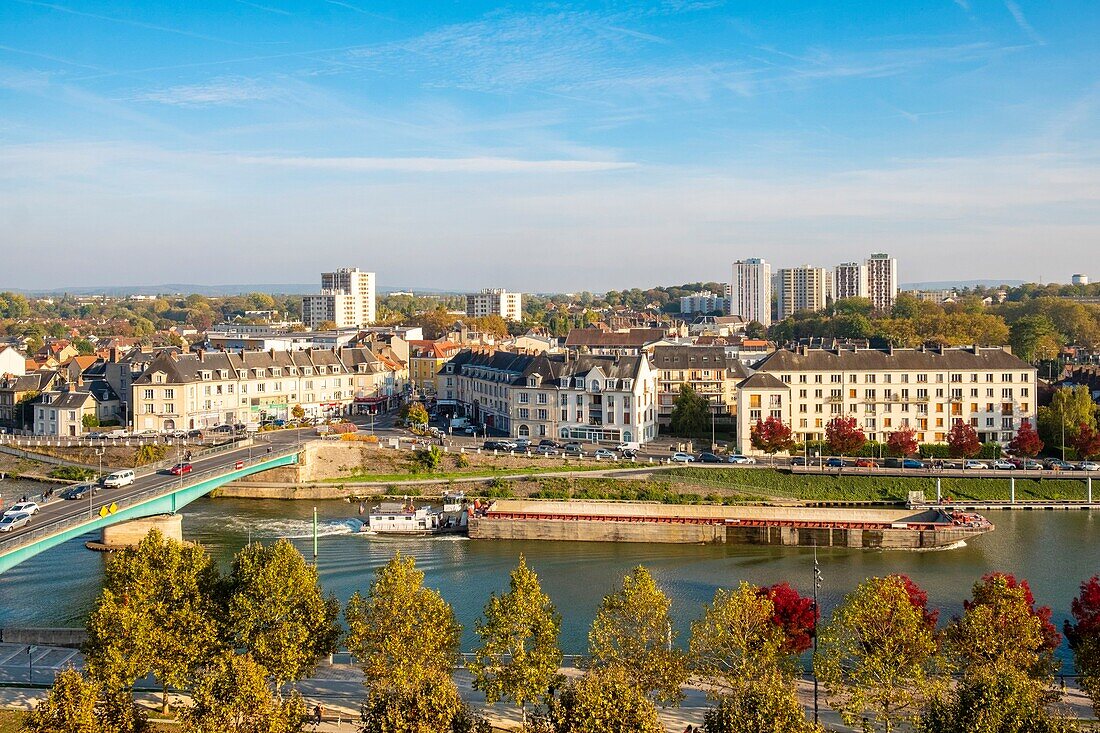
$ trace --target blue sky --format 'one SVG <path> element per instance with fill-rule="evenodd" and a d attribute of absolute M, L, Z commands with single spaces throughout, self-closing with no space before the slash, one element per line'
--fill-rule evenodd
<path fill-rule="evenodd" d="M 497 286 L 533 291 L 619 288 L 727 278 L 732 260 L 761 255 L 776 265 L 830 265 L 884 250 L 897 255 L 903 281 L 982 277 L 1058 281 L 1094 266 L 1100 243 L 1100 8 L 1094 0 L 928 0 L 920 2 L 674 0 L 604 3 L 371 2 L 367 0 L 130 2 L 71 0 L 0 0 L 0 238 L 5 254 L 0 286 L 49 287 L 105 284 L 311 282 L 325 269 L 348 264 L 378 272 L 381 285 L 468 289 Z"/>

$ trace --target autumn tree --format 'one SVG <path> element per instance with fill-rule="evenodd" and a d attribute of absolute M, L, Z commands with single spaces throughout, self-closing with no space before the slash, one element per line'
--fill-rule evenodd
<path fill-rule="evenodd" d="M 457 663 L 461 629 L 451 608 L 437 592 L 423 587 L 424 573 L 416 569 L 413 558 L 396 553 L 390 562 L 378 569 L 366 596 L 355 593 L 346 604 L 345 617 L 348 627 L 347 646 L 362 666 L 367 687 L 400 694 L 407 689 L 420 690 L 443 674 L 449 677 Z"/>
<path fill-rule="evenodd" d="M 964 610 L 969 610 L 973 607 L 984 605 L 995 606 L 1000 603 L 1004 603 L 1006 598 L 1012 599 L 1019 595 L 1027 606 L 1029 615 L 1037 619 L 1042 639 L 1042 664 L 1039 671 L 1053 664 L 1053 654 L 1061 643 L 1061 636 L 1052 621 L 1052 610 L 1046 606 L 1036 606 L 1033 594 L 1027 581 L 1018 579 L 1012 574 L 993 572 L 985 575 L 972 587 L 972 598 L 964 602 Z"/>
<path fill-rule="evenodd" d="M 799 655 L 812 647 L 812 635 L 819 615 L 812 598 L 802 596 L 785 581 L 765 588 L 760 588 L 758 592 L 769 599 L 773 606 L 773 622 L 783 630 L 785 637 L 783 648 L 784 653 Z"/>
<path fill-rule="evenodd" d="M 794 447 L 793 430 L 780 419 L 774 416 L 770 416 L 763 421 L 759 420 L 750 428 L 750 439 L 752 447 L 765 453 L 771 455 L 781 452 L 788 452 Z"/>
<path fill-rule="evenodd" d="M 829 421 L 826 426 L 826 444 L 829 451 L 833 454 L 842 456 L 856 454 L 866 443 L 866 435 L 859 427 L 855 417 L 847 417 L 839 416 Z"/>
<path fill-rule="evenodd" d="M 24 730 L 28 733 L 143 733 L 149 729 L 146 717 L 134 704 L 130 691 L 108 691 L 101 683 L 70 667 L 58 672 L 51 687 L 46 696 L 29 714 L 24 724 Z"/>
<path fill-rule="evenodd" d="M 679 392 L 674 401 L 670 419 L 670 430 L 673 434 L 688 437 L 700 437 L 707 432 L 711 421 L 709 401 L 700 395 L 687 383 L 681 385 Z"/>
<path fill-rule="evenodd" d="M 1015 435 L 1010 443 L 1009 448 L 1014 455 L 1032 458 L 1036 456 L 1042 451 L 1044 444 L 1030 421 L 1024 420 L 1021 424 Z"/>
<path fill-rule="evenodd" d="M 399 411 L 399 417 L 409 423 L 415 425 L 424 425 L 428 423 L 429 419 L 427 411 L 422 403 L 414 401 L 403 405 Z"/>
<path fill-rule="evenodd" d="M 681 687 L 688 677 L 683 653 L 674 646 L 676 635 L 669 613 L 671 601 L 644 567 L 639 566 L 626 576 L 619 590 L 603 598 L 599 606 L 589 634 L 589 653 L 593 668 L 620 667 L 634 686 L 644 694 L 662 703 L 678 704 L 683 698 Z"/>
<path fill-rule="evenodd" d="M 1078 428 L 1070 443 L 1078 458 L 1084 460 L 1089 460 L 1100 455 L 1100 432 L 1090 424 L 1082 423 Z"/>
<path fill-rule="evenodd" d="M 803 707 L 789 683 L 765 678 L 764 679 L 743 681 L 733 690 L 722 696 L 717 705 L 705 712 L 701 733 L 816 733 L 823 729 L 807 721 Z"/>
<path fill-rule="evenodd" d="M 301 420 L 305 418 L 306 414 L 304 408 L 299 404 L 295 404 L 291 411 L 291 416 L 296 420 Z"/>
<path fill-rule="evenodd" d="M 913 455 L 918 452 L 919 446 L 914 428 L 909 427 L 903 427 L 890 433 L 887 439 L 887 452 L 892 456 L 904 458 Z"/>
<path fill-rule="evenodd" d="M 953 424 L 947 435 L 947 442 L 950 455 L 957 458 L 971 458 L 977 455 L 981 450 L 981 442 L 974 428 L 969 423 L 959 420 Z"/>
<path fill-rule="evenodd" d="M 1074 655 L 1074 661 L 1082 690 L 1087 693 L 1092 701 L 1094 713 L 1100 716 L 1100 577 L 1094 576 L 1088 580 L 1081 583 L 1079 596 L 1073 600 L 1071 606 L 1072 622 L 1067 620 L 1064 625 L 1064 632 Z"/>
<path fill-rule="evenodd" d="M 432 669 L 415 684 L 399 687 L 377 685 L 371 688 L 361 709 L 360 733 L 492 733 L 492 727 L 464 703 L 450 674 Z"/>
<path fill-rule="evenodd" d="M 217 567 L 203 548 L 166 539 L 154 529 L 134 548 L 121 550 L 106 556 L 102 591 L 87 622 L 88 640 L 85 647 L 87 668 L 95 679 L 102 681 L 111 689 L 128 689 L 138 680 L 153 674 L 162 686 L 162 707 L 166 713 L 168 706 L 167 687 L 185 688 L 197 669 L 220 650 L 217 598 L 220 581 Z"/>
<path fill-rule="evenodd" d="M 550 687 L 557 678 L 563 655 L 558 644 L 562 619 L 547 595 L 543 593 L 536 574 L 530 570 L 521 555 L 519 564 L 510 574 L 510 590 L 501 596 L 492 595 L 484 610 L 484 618 L 477 622 L 476 630 L 481 642 L 475 653 L 475 660 L 467 666 L 474 675 L 474 688 L 483 691 L 489 705 L 503 699 L 509 699 L 519 706 L 523 722 L 526 723 L 526 704 L 544 699 Z"/>
<path fill-rule="evenodd" d="M 847 596 L 820 634 L 813 669 L 825 687 L 830 704 L 850 726 L 864 725 L 864 730 L 894 731 L 901 722 L 916 720 L 924 703 L 934 693 L 938 684 L 939 653 L 934 631 L 927 626 L 924 610 L 914 604 L 903 580 L 897 576 L 867 579 Z"/>
<path fill-rule="evenodd" d="M 273 693 L 266 682 L 269 672 L 250 655 L 237 655 L 228 652 L 210 661 L 195 681 L 190 690 L 192 703 L 181 715 L 183 733 L 297 733 L 305 728 L 305 702 L 296 691 L 285 697 Z"/>
<path fill-rule="evenodd" d="M 303 556 L 288 540 L 281 539 L 273 544 L 250 543 L 237 553 L 230 573 L 226 580 L 226 607 L 223 619 L 233 647 L 248 651 L 256 662 L 272 676 L 277 694 L 283 682 L 300 680 L 313 674 L 320 659 L 336 650 L 341 633 L 339 622 L 339 603 L 334 596 L 325 597 L 319 583 L 316 569 L 307 564 Z"/>
<path fill-rule="evenodd" d="M 567 685 L 558 699 L 551 703 L 549 717 L 552 733 L 663 733 L 664 729 L 659 720 L 656 708 L 626 669 L 621 666 L 615 665 L 593 670 L 578 680 Z"/>
<path fill-rule="evenodd" d="M 1087 386 L 1078 386 L 1055 388 L 1050 404 L 1039 408 L 1038 415 L 1038 429 L 1040 436 L 1047 446 L 1063 446 L 1063 436 L 1068 444 L 1072 445 L 1081 424 L 1095 428 L 1097 407 Z"/>

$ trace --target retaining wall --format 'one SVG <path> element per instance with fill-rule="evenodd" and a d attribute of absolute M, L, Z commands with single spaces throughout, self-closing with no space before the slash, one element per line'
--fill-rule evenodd
<path fill-rule="evenodd" d="M 87 632 L 81 628 L 12 627 L 0 629 L 0 642 L 14 644 L 27 644 L 31 645 L 70 648 L 77 649 L 83 646 L 87 639 Z"/>

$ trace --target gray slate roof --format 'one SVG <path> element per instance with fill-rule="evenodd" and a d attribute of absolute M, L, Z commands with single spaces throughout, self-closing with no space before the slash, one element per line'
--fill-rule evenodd
<path fill-rule="evenodd" d="M 1031 365 L 998 346 L 988 348 L 924 349 L 850 349 L 827 350 L 821 349 L 779 350 L 766 357 L 755 365 L 756 370 L 773 372 L 796 371 L 948 371 L 976 371 L 1033 369 Z"/>

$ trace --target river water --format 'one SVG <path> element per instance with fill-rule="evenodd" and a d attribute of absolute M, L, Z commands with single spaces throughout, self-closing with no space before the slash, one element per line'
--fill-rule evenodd
<path fill-rule="evenodd" d="M 384 539 L 360 534 L 357 507 L 342 501 L 316 502 L 319 518 L 319 567 L 322 584 L 343 602 L 356 590 L 366 591 L 375 569 L 398 551 L 414 556 L 429 586 L 439 589 L 466 629 L 463 649 L 473 648 L 473 624 L 491 593 L 506 590 L 509 571 L 522 553 L 563 615 L 562 645 L 567 654 L 584 652 L 587 630 L 597 604 L 634 565 L 646 565 L 673 599 L 677 624 L 683 633 L 718 587 L 731 587 L 743 580 L 762 585 L 786 580 L 805 594 L 811 590 L 812 549 L 721 545 L 700 546 L 512 541 L 475 541 L 454 537 Z M 983 574 L 997 569 L 1029 580 L 1038 603 L 1051 606 L 1059 629 L 1082 580 L 1100 572 L 1099 512 L 988 511 L 997 529 L 956 549 L 920 552 L 831 549 L 818 551 L 824 580 L 822 601 L 825 614 L 865 577 L 895 573 L 907 573 L 928 591 L 930 602 L 941 608 L 943 620 L 959 612 L 972 584 Z M 87 536 L 46 552 L 0 576 L 0 627 L 18 625 L 81 626 L 99 590 L 103 557 L 82 547 Z M 288 536 L 308 559 L 312 554 L 312 502 L 229 499 L 202 499 L 184 509 L 184 537 L 202 543 L 224 566 L 250 538 L 265 541 Z"/>

